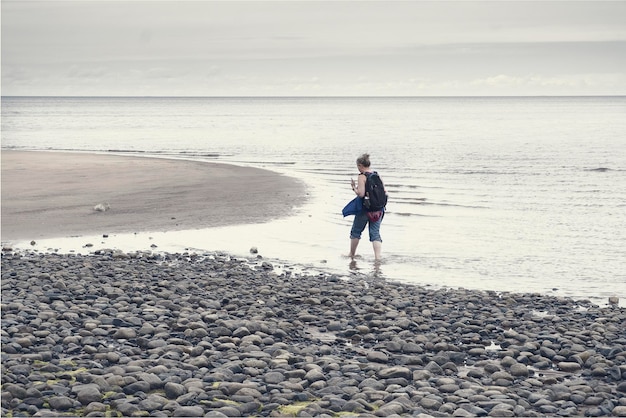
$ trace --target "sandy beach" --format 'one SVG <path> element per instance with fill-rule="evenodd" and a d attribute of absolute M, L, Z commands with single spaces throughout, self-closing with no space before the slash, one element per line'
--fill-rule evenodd
<path fill-rule="evenodd" d="M 295 179 L 266 170 L 224 164 L 113 155 L 55 152 L 1 151 L 2 169 L 2 242 L 94 234 L 179 230 L 268 221 L 289 214 L 292 209 L 303 201 L 305 193 L 304 184 Z M 101 211 L 95 209 L 98 205 L 109 210 Z"/>

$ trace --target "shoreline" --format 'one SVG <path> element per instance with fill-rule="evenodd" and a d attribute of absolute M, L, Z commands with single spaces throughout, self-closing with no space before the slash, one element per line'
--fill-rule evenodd
<path fill-rule="evenodd" d="M 84 235 L 201 229 L 210 227 L 264 222 L 286 216 L 306 199 L 305 185 L 297 179 L 267 170 L 221 163 L 121 155 L 71 152 L 2 150 L 2 242 L 23 241 Z"/>
<path fill-rule="evenodd" d="M 319 206 L 315 206 L 315 187 L 307 187 L 305 191 L 299 178 L 263 169 L 251 169 L 230 164 L 172 159 L 76 152 L 72 153 L 49 151 L 3 151 L 3 162 L 11 152 L 46 158 L 69 155 L 67 162 L 83 167 L 82 171 L 75 169 L 66 172 L 78 176 L 99 173 L 107 188 L 115 183 L 103 168 L 122 166 L 121 172 L 129 172 L 129 161 L 141 162 L 143 166 L 134 167 L 135 171 L 155 174 L 148 166 L 171 163 L 163 173 L 173 173 L 179 177 L 149 178 L 141 184 L 147 200 L 162 200 L 170 205 L 163 211 L 175 209 L 177 214 L 173 217 L 166 212 L 150 213 L 140 207 L 124 214 L 119 205 L 129 197 L 110 202 L 111 210 L 104 212 L 94 211 L 94 195 L 86 183 L 78 185 L 86 190 L 76 190 L 76 194 L 83 202 L 89 200 L 89 205 L 70 208 L 54 208 L 45 200 L 38 202 L 44 210 L 52 210 L 54 220 L 61 223 L 52 226 L 57 228 L 64 224 L 64 229 L 47 237 L 41 234 L 31 233 L 19 239 L 10 239 L 11 218 L 5 210 L 8 177 L 4 175 L 8 165 L 3 164 L 2 192 L 2 243 L 4 247 L 31 250 L 74 253 L 112 248 L 124 251 L 155 250 L 172 253 L 188 251 L 224 251 L 232 255 L 246 257 L 252 248 L 258 249 L 259 253 L 280 263 L 296 263 L 306 270 L 330 272 L 346 276 L 373 276 L 420 285 L 432 285 L 450 288 L 461 287 L 510 292 L 523 292 L 528 289 L 496 283 L 484 284 L 475 281 L 466 282 L 465 278 L 435 276 L 425 279 L 409 269 L 395 264 L 376 266 L 368 259 L 367 246 L 363 246 L 364 257 L 352 265 L 342 254 L 340 246 L 332 247 L 336 231 L 343 234 L 345 229 L 336 228 L 330 233 L 315 235 L 320 228 L 313 230 L 308 226 L 321 224 Z M 271 220 L 256 206 L 249 206 L 245 197 L 231 192 L 229 205 L 212 211 L 206 210 L 201 200 L 196 198 L 198 190 L 209 190 L 205 185 L 185 191 L 191 201 L 187 204 L 177 198 L 178 186 L 175 180 L 190 170 L 201 178 L 219 169 L 231 169 L 237 174 L 226 180 L 243 188 L 248 186 L 249 173 L 261 173 L 268 182 L 260 185 L 260 191 L 286 184 L 293 192 L 285 199 L 279 200 L 273 209 L 276 216 Z M 591 299 L 595 304 L 606 305 L 611 298 L 618 298 L 619 306 L 626 306 L 626 300 L 615 292 L 591 295 L 566 289 L 532 289 L 546 295 L 571 297 L 582 300 Z M 333 251 L 309 252 L 307 245 L 290 239 L 290 233 L 316 237 L 313 241 L 328 244 Z M 68 179 L 62 176 L 53 184 L 44 186 L 33 178 L 29 182 L 43 191 L 59 190 L 61 184 L 68 184 Z M 21 224 L 36 232 L 42 229 L 32 212 L 27 212 Z M 292 199 L 303 205 L 296 209 L 297 214 L 290 214 Z M 242 213 L 250 216 L 248 223 L 239 223 Z M 132 195 L 129 205 L 136 205 L 142 201 Z M 177 186 L 157 188 L 168 182 Z M 83 228 L 75 232 L 70 234 L 72 228 Z M 305 198 L 293 199 L 301 193 Z M 199 226 L 199 222 L 206 222 L 208 226 Z M 45 163 L 38 168 L 43 171 Z M 30 189 L 18 191 L 23 194 Z"/>
<path fill-rule="evenodd" d="M 366 417 L 426 414 L 430 416 L 626 416 L 626 308 L 598 307 L 588 302 L 537 294 L 514 294 L 462 289 L 436 289 L 369 278 L 345 280 L 332 274 L 301 274 L 288 269 L 277 273 L 271 263 L 262 259 L 238 260 L 221 253 L 164 254 L 100 250 L 88 255 L 42 254 L 31 251 L 2 251 L 3 413 L 22 411 L 48 417 L 59 413 L 170 416 L 275 416 L 356 414 Z"/>
<path fill-rule="evenodd" d="M 599 307 L 588 301 L 534 293 L 514 293 L 401 283 L 365 275 L 350 277 L 288 265 L 279 267 L 257 254 L 244 259 L 221 252 L 165 252 L 94 249 L 87 254 L 61 254 L 3 246 L 2 257 L 2 415 L 24 412 L 39 416 L 77 415 L 166 416 L 336 416 L 344 414 L 372 417 L 395 415 L 464 416 L 626 416 L 626 309 L 618 306 Z M 236 166 L 233 187 L 247 187 L 247 181 L 265 170 L 240 171 Z M 198 163 L 197 170 L 219 172 L 212 164 Z M 231 212 L 246 202 L 232 201 Z M 164 190 L 161 199 L 176 193 Z M 118 161 L 127 169 L 129 159 Z M 262 178 L 273 181 L 274 172 Z M 285 204 L 276 213 L 284 215 Z"/>

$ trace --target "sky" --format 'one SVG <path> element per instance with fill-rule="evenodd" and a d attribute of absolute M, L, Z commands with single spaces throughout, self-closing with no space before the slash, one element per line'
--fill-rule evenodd
<path fill-rule="evenodd" d="M 1 91 L 3 96 L 441 96 L 626 95 L 626 1 L 382 1 L 291 1 L 204 1 L 91 0 L 65 1 L 1 0 Z"/>

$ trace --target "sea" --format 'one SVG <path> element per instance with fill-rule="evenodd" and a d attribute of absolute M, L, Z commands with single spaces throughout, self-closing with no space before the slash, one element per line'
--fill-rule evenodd
<path fill-rule="evenodd" d="M 37 243 L 39 250 L 86 252 L 99 247 L 176 252 L 222 251 L 237 257 L 255 257 L 249 250 L 256 248 L 260 257 L 274 266 L 350 278 L 373 278 L 424 286 L 545 294 L 589 300 L 603 306 L 611 296 L 619 298 L 619 306 L 626 306 L 626 96 L 602 97 L 2 97 L 1 149 L 110 153 L 253 166 L 291 176 L 306 183 L 308 198 L 295 203 L 289 216 L 256 224 L 190 230 L 86 237 L 62 237 Z M 356 260 L 347 257 L 352 216 L 342 217 L 341 209 L 354 197 L 349 181 L 358 175 L 355 159 L 369 152 L 373 169 L 380 172 L 390 196 L 382 227 L 383 261 L 377 264 L 365 230 Z"/>

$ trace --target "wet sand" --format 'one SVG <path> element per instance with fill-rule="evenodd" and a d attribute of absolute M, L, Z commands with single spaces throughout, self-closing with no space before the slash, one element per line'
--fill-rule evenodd
<path fill-rule="evenodd" d="M 285 216 L 304 200 L 305 186 L 299 180 L 267 170 L 216 163 L 129 156 L 60 152 L 1 151 L 2 242 L 98 234 L 196 229 L 218 226 L 262 222 Z"/>

